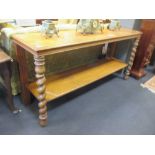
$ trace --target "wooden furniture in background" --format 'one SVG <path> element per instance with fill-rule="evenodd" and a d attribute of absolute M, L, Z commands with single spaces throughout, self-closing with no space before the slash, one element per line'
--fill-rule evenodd
<path fill-rule="evenodd" d="M 146 74 L 144 70 L 145 70 L 145 66 L 147 66 L 150 62 L 151 57 L 155 48 L 155 20 L 151 20 L 152 19 L 148 20 L 142 20 L 141 27 L 140 29 L 143 33 L 142 37 L 141 37 L 137 52 L 135 58 L 134 63 L 132 68 L 131 73 L 134 77 L 138 78 L 138 79 L 142 77 Z"/>
<path fill-rule="evenodd" d="M 13 113 L 17 113 L 18 111 L 18 109 L 16 109 L 13 102 L 13 98 L 11 88 L 11 64 L 10 64 L 12 59 L 5 53 L 1 50 L 3 49 L 0 49 L 0 74 L 2 77 L 4 81 L 4 86 L 6 90 L 6 98 L 10 109 Z"/>
<path fill-rule="evenodd" d="M 126 67 L 127 66 L 124 77 L 126 80 L 129 76 L 130 72 L 134 59 L 136 51 L 141 34 L 141 32 L 128 29 L 123 29 L 123 28 L 119 31 L 113 31 L 105 30 L 101 33 L 90 35 L 83 35 L 72 30 L 68 31 L 60 31 L 59 37 L 55 36 L 52 38 L 47 39 L 40 34 L 42 33 L 33 33 L 19 34 L 13 35 L 13 41 L 16 46 L 18 60 L 20 68 L 20 73 L 22 88 L 23 99 L 24 103 L 30 100 L 30 91 L 39 101 L 39 121 L 41 126 L 45 126 L 47 123 L 47 105 L 46 107 L 47 102 L 57 98 L 68 93 L 76 90 L 98 80 L 109 75 L 118 71 Z M 124 40 L 128 40 L 129 39 L 134 39 L 135 41 L 132 50 L 128 65 L 125 63 L 117 59 L 113 59 L 110 55 L 107 60 L 96 62 L 95 64 L 84 66 L 71 70 L 67 71 L 54 75 L 51 77 L 47 77 L 47 82 L 45 76 L 45 56 L 57 53 L 64 52 L 71 50 L 88 47 L 100 45 L 104 45 L 106 43 L 112 43 Z M 30 84 L 27 78 L 27 67 L 24 54 L 25 52 L 29 52 L 34 56 L 34 60 L 36 76 L 37 80 Z"/>

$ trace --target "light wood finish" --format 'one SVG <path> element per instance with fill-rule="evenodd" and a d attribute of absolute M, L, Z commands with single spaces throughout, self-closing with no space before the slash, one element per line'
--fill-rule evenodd
<path fill-rule="evenodd" d="M 69 71 L 55 75 L 47 79 L 46 86 L 44 80 L 44 65 L 45 67 L 43 56 L 50 55 L 57 53 L 64 52 L 71 50 L 99 45 L 102 45 L 106 43 L 112 43 L 124 40 L 133 39 L 141 36 L 142 33 L 138 31 L 123 28 L 118 31 L 105 30 L 101 33 L 92 34 L 88 35 L 84 35 L 72 30 L 64 31 L 60 31 L 59 36 L 60 37 L 54 36 L 51 38 L 46 39 L 41 33 L 31 33 L 19 34 L 13 35 L 13 41 L 16 45 L 16 47 L 22 47 L 17 49 L 17 55 L 22 55 L 22 49 L 32 54 L 35 58 L 35 65 L 36 75 L 40 75 L 42 76 L 37 78 L 37 81 L 29 85 L 28 84 L 27 73 L 25 76 L 23 71 L 27 72 L 26 65 L 24 61 L 23 63 L 21 58 L 18 62 L 19 62 L 22 73 L 20 74 L 22 82 L 23 93 L 25 98 L 29 98 L 29 94 L 26 88 L 25 90 L 26 84 L 29 89 L 39 101 L 39 111 L 40 125 L 42 126 L 46 125 L 47 121 L 47 114 L 46 101 L 54 100 L 55 99 L 66 94 L 82 87 L 111 74 L 117 71 L 126 67 L 126 64 L 117 60 L 111 60 L 104 63 L 102 62 L 97 63 L 91 66 L 84 67 L 70 71 Z M 128 77 L 132 61 L 130 57 L 129 67 L 127 69 L 126 75 Z M 111 51 L 110 57 L 114 56 L 114 50 Z M 39 82 L 41 78 L 42 78 L 41 83 Z M 115 48 L 114 44 L 112 48 Z"/>
<path fill-rule="evenodd" d="M 5 53 L 1 50 L 3 49 L 0 49 L 0 63 L 4 63 L 5 62 L 13 60 L 10 58 L 12 57 L 10 57 Z"/>
<path fill-rule="evenodd" d="M 127 70 L 126 68 L 124 79 L 128 79 L 130 74 L 131 69 L 133 65 L 134 60 L 138 45 L 140 38 L 139 36 L 137 39 L 136 37 L 136 41 L 135 39 L 133 46 L 129 60 Z"/>
<path fill-rule="evenodd" d="M 72 30 L 66 31 L 62 31 L 59 33 L 59 37 L 55 36 L 54 36 L 51 38 L 47 39 L 40 33 L 31 33 L 19 34 L 13 35 L 14 42 L 25 48 L 28 51 L 34 55 L 47 55 L 56 53 L 63 52 L 70 50 L 99 45 L 109 42 L 108 43 L 124 40 L 135 38 L 140 35 L 141 35 L 141 32 L 133 30 L 127 29 L 123 29 L 123 27 L 120 31 L 116 31 L 104 30 L 101 34 L 101 32 L 96 34 L 84 35 Z"/>
<path fill-rule="evenodd" d="M 37 93 L 37 97 L 39 101 L 39 105 L 38 103 L 39 109 L 39 122 L 41 126 L 46 126 L 47 124 L 47 109 L 46 102 L 47 104 L 45 97 L 46 99 L 45 89 L 46 91 L 45 81 L 46 83 L 45 74 L 44 76 L 45 70 L 45 60 L 44 56 L 36 56 L 34 57 L 35 63 L 34 61 L 35 67 L 35 69 L 37 81 L 35 82 L 37 86 L 36 89 Z"/>
<path fill-rule="evenodd" d="M 64 72 L 48 77 L 46 83 L 46 100 L 49 101 L 53 100 L 78 89 L 94 82 L 122 69 L 126 67 L 127 65 L 119 60 L 113 59 L 109 59 L 111 60 L 106 60 L 105 62 L 101 61 L 97 62 L 96 63 L 91 65 L 85 66 L 75 69 L 74 69 Z M 40 91 L 40 84 L 39 87 L 38 87 L 36 82 L 32 82 L 28 87 L 28 88 L 37 99 L 40 100 L 38 97 L 39 97 L 38 88 Z M 44 91 L 44 87 L 42 85 L 43 89 Z"/>

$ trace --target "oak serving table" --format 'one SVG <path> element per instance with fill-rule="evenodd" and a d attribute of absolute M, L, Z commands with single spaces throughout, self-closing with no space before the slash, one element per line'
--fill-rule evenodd
<path fill-rule="evenodd" d="M 13 35 L 13 40 L 16 47 L 17 58 L 18 60 L 20 72 L 20 77 L 22 88 L 22 94 L 23 102 L 28 104 L 30 101 L 30 91 L 39 101 L 39 121 L 41 126 L 45 126 L 47 123 L 47 108 L 46 103 L 78 89 L 96 81 L 120 70 L 126 68 L 125 74 L 124 78 L 127 79 L 129 76 L 131 68 L 133 64 L 134 59 L 139 40 L 142 33 L 138 31 L 127 29 L 122 28 L 118 31 L 114 31 L 104 30 L 102 33 L 98 33 L 89 35 L 83 35 L 72 30 L 64 31 L 60 31 L 59 37 L 53 36 L 55 37 L 47 39 L 38 32 L 36 33 L 31 33 L 19 34 Z M 113 43 L 124 40 L 128 40 L 130 39 L 134 39 L 134 42 L 128 64 L 127 64 L 120 60 L 113 58 L 112 53 L 106 61 L 100 60 L 94 64 L 84 66 L 74 69 L 56 74 L 52 76 L 45 78 L 45 56 L 57 53 L 65 52 L 71 50 L 93 46 L 100 45 L 107 43 Z M 28 80 L 27 65 L 25 59 L 25 52 L 31 53 L 34 57 L 35 71 L 37 80 L 31 83 L 30 84 Z"/>

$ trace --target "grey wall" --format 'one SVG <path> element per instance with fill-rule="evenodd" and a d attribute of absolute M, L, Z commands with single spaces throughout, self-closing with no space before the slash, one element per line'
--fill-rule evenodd
<path fill-rule="evenodd" d="M 122 27 L 134 29 L 139 30 L 140 25 L 141 21 L 140 19 L 119 19 L 119 20 L 121 23 Z"/>
<path fill-rule="evenodd" d="M 135 19 L 121 19 L 119 20 L 121 23 L 122 27 L 131 28 L 133 28 L 134 27 Z"/>

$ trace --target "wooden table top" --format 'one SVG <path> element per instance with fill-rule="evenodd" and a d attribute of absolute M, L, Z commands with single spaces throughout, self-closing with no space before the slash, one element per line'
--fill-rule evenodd
<path fill-rule="evenodd" d="M 18 34 L 13 35 L 13 42 L 19 45 L 34 55 L 45 55 L 57 53 L 75 49 L 87 47 L 104 44 L 104 43 L 109 42 L 109 43 L 112 42 L 130 39 L 135 38 L 141 35 L 142 33 L 139 31 L 128 29 L 123 28 L 117 31 L 103 30 L 103 33 L 99 32 L 95 34 L 84 35 L 75 31 L 76 30 L 60 31 L 59 33 L 59 37 L 58 37 L 55 35 L 51 38 L 46 39 L 42 34 L 38 32 L 34 33 L 30 33 Z"/>
<path fill-rule="evenodd" d="M 0 49 L 0 63 L 3 63 L 11 60 L 11 57 L 9 56 Z"/>

